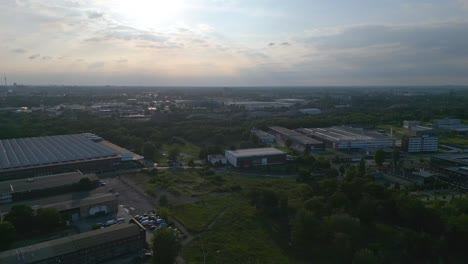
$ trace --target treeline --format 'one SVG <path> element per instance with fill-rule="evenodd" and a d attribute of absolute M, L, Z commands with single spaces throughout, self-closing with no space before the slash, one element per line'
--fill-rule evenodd
<path fill-rule="evenodd" d="M 297 188 L 288 192 L 266 188 L 251 190 L 248 196 L 260 215 L 269 219 L 279 228 L 277 241 L 289 241 L 285 248 L 294 257 L 308 263 L 466 263 L 468 259 L 464 248 L 468 240 L 468 199 L 460 199 L 449 202 L 437 202 L 428 205 L 404 193 L 375 184 L 370 178 L 359 173 L 358 169 L 341 181 L 332 178 L 319 181 L 310 181 L 306 184 L 299 184 Z"/>
<path fill-rule="evenodd" d="M 10 212 L 6 214 L 2 222 L 0 222 L 0 250 L 6 250 L 14 243 L 16 238 L 30 238 L 35 235 L 48 233 L 65 226 L 65 222 L 60 214 L 56 209 L 50 208 L 39 208 L 35 214 L 34 211 L 30 206 L 22 205 L 16 205 L 11 208 Z"/>

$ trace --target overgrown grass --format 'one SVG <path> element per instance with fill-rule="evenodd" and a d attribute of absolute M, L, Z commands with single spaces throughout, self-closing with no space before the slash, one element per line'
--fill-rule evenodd
<path fill-rule="evenodd" d="M 455 145 L 464 146 L 468 146 L 468 138 L 456 137 L 447 137 L 449 138 L 444 138 L 440 139 L 440 141 L 442 144 Z"/>
<path fill-rule="evenodd" d="M 171 215 L 184 225 L 188 230 L 196 232 L 201 232 L 226 208 L 233 202 L 233 198 L 230 196 L 210 196 L 195 203 L 183 204 L 175 207 L 171 209 Z"/>
<path fill-rule="evenodd" d="M 248 204 L 245 200 L 239 199 L 217 220 L 212 229 L 204 233 L 198 238 L 193 241 L 186 247 L 182 251 L 182 256 L 191 263 L 273 263 L 297 263 L 290 260 L 279 246 L 274 242 L 269 234 L 268 228 L 257 214 L 256 209 Z"/>

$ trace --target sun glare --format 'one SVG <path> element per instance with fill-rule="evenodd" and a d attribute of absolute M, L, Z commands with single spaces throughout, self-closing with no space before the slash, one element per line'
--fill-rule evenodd
<path fill-rule="evenodd" d="M 121 0 L 113 3 L 111 7 L 113 9 L 127 20 L 139 27 L 152 27 L 168 23 L 169 22 L 179 20 L 183 12 L 184 2 L 183 0 Z"/>

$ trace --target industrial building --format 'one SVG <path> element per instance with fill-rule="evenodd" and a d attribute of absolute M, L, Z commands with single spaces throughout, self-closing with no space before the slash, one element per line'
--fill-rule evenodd
<path fill-rule="evenodd" d="M 105 214 L 116 213 L 118 210 L 118 201 L 114 194 L 109 193 L 97 194 L 90 196 L 86 196 L 89 194 L 81 193 L 75 193 L 72 195 L 64 195 L 35 200 L 29 200 L 13 203 L 4 204 L 0 206 L 0 211 L 3 215 L 9 212 L 14 205 L 25 205 L 29 206 L 36 211 L 42 208 L 51 208 L 55 209 L 68 219 L 74 221 L 96 215 L 97 214 Z"/>
<path fill-rule="evenodd" d="M 324 142 L 329 147 L 339 150 L 376 149 L 380 148 L 395 147 L 395 139 L 393 138 L 387 137 L 377 132 L 345 126 L 334 126 L 336 127 L 324 128 L 309 128 L 297 129 L 300 133 Z"/>
<path fill-rule="evenodd" d="M 311 150 L 316 149 L 324 149 L 325 147 L 324 143 L 323 142 L 305 135 L 289 129 L 283 127 L 275 126 L 271 126 L 273 127 L 269 127 L 269 132 L 274 135 L 282 139 L 283 140 L 290 140 L 293 144 L 294 145 L 305 148 L 310 148 Z"/>
<path fill-rule="evenodd" d="M 415 135 L 419 136 L 426 135 L 431 135 L 435 134 L 434 130 L 430 127 L 422 126 L 420 122 L 418 121 L 410 120 L 407 120 L 403 121 L 403 128 L 407 129 L 406 130 L 406 133 L 410 135 Z"/>
<path fill-rule="evenodd" d="M 25 200 L 43 198 L 49 196 L 58 195 L 69 192 L 81 191 L 80 180 L 88 178 L 93 186 L 97 186 L 98 178 L 93 174 L 83 174 L 79 172 L 70 172 L 72 173 L 67 173 L 47 176 L 0 182 L 0 204 L 10 203 Z"/>
<path fill-rule="evenodd" d="M 456 155 L 437 155 L 431 157 L 431 166 L 432 170 L 436 171 L 446 176 L 446 177 L 449 182 L 468 187 L 468 154 L 458 154 Z"/>
<path fill-rule="evenodd" d="M 252 133 L 258 138 L 261 143 L 266 144 L 272 144 L 276 142 L 276 140 L 274 136 L 273 135 L 262 130 L 256 129 L 252 129 Z"/>
<path fill-rule="evenodd" d="M 225 156 L 229 164 L 235 167 L 239 167 L 243 168 L 257 166 L 262 166 L 276 164 L 281 164 L 286 162 L 286 153 L 282 151 L 275 148 L 257 148 L 253 149 L 231 150 L 225 151 Z"/>
<path fill-rule="evenodd" d="M 146 248 L 146 231 L 135 224 L 119 224 L 105 228 L 53 240 L 16 249 L 5 251 L 0 253 L 0 263 L 43 264 L 50 263 L 73 264 L 82 263 L 93 264 L 102 263 L 120 257 L 137 253 Z"/>
<path fill-rule="evenodd" d="M 402 150 L 403 150 L 409 153 L 433 152 L 437 152 L 438 150 L 439 139 L 438 136 L 424 135 L 420 136 L 407 136 L 402 138 L 401 145 Z"/>
<path fill-rule="evenodd" d="M 463 124 L 461 120 L 459 119 L 451 119 L 445 118 L 447 119 L 438 119 L 434 121 L 434 127 L 441 130 L 445 130 L 454 131 L 458 133 L 459 134 L 468 134 L 468 125 Z"/>
<path fill-rule="evenodd" d="M 0 181 L 37 176 L 54 174 L 79 170 L 83 172 L 98 172 L 112 170 L 118 167 L 122 161 L 129 160 L 139 160 L 139 156 L 105 141 L 93 134 L 84 134 L 64 135 L 28 138 L 8 139 L 0 140 Z"/>
<path fill-rule="evenodd" d="M 322 113 L 322 111 L 320 109 L 316 108 L 307 108 L 305 109 L 299 109 L 299 112 L 303 113 L 301 114 L 310 115 L 317 115 Z"/>

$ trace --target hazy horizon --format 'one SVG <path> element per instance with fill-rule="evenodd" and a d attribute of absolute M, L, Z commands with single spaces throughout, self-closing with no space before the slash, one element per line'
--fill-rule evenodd
<path fill-rule="evenodd" d="M 114 1 L 100 0 L 8 0 L 0 2 L 3 13 L 0 19 L 1 60 L 0 75 L 7 76 L 9 84 L 75 86 L 118 86 L 231 87 L 307 87 L 326 86 L 330 87 L 373 86 L 467 86 L 468 80 L 468 0 L 369 1 L 296 1 L 264 0 L 257 1 L 235 0 L 173 0 L 169 1 L 155 0 Z"/>

